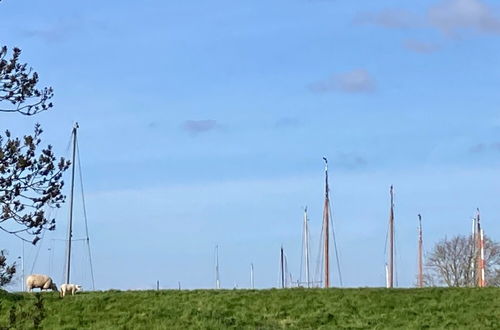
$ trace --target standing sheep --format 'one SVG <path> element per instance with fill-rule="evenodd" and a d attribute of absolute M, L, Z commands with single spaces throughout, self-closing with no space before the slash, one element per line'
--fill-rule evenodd
<path fill-rule="evenodd" d="M 82 288 L 80 285 L 72 284 L 62 284 L 61 287 L 60 296 L 63 297 L 65 296 L 66 292 L 70 292 L 73 295 L 77 292 L 82 290 Z"/>
<path fill-rule="evenodd" d="M 57 287 L 56 285 L 50 277 L 46 275 L 36 274 L 31 274 L 33 275 L 29 275 L 26 279 L 26 289 L 31 293 L 33 288 L 40 288 L 40 290 L 46 290 L 50 289 L 54 291 L 57 291 Z"/>

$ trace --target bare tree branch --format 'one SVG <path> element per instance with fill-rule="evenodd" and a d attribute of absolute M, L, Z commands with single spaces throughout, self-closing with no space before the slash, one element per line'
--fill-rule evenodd
<path fill-rule="evenodd" d="M 443 284 L 453 287 L 475 286 L 474 265 L 475 254 L 474 247 L 474 239 L 470 236 L 456 236 L 451 239 L 446 238 L 436 244 L 431 252 L 426 259 L 427 278 L 429 282 Z M 500 244 L 491 240 L 489 237 L 484 237 L 485 243 L 484 249 L 485 253 L 485 271 L 486 283 L 491 286 L 500 284 L 495 284 L 495 276 L 499 277 L 500 261 Z"/>

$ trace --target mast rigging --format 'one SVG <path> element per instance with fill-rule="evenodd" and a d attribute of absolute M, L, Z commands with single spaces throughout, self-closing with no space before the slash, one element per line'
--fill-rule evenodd
<path fill-rule="evenodd" d="M 85 199 L 84 194 L 82 173 L 77 134 L 79 125 L 76 121 L 73 127 L 71 136 L 72 138 L 72 150 L 71 183 L 70 194 L 69 215 L 67 236 L 66 259 L 64 279 L 66 283 L 70 283 L 71 277 L 72 243 L 76 241 L 86 241 L 87 249 L 89 259 L 91 280 L 92 282 L 92 290 L 95 290 L 95 284 L 92 259 L 90 245 L 89 233 Z M 85 231 L 86 237 L 83 239 L 74 239 L 73 234 L 74 200 L 75 194 L 74 195 L 75 184 L 76 164 L 78 161 L 78 168 L 82 201 L 84 221 L 85 221 Z"/>

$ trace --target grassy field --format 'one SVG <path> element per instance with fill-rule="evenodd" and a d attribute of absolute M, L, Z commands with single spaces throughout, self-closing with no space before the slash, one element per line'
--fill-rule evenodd
<path fill-rule="evenodd" d="M 260 290 L 128 291 L 85 292 L 62 299 L 55 293 L 42 293 L 38 300 L 35 294 L 10 294 L 0 291 L 0 329 L 13 324 L 19 329 L 33 328 L 33 318 L 44 329 L 183 329 L 189 328 L 206 329 L 279 329 L 283 328 L 300 329 L 414 329 L 437 328 L 464 329 L 500 329 L 500 288 L 477 289 L 473 288 L 450 289 L 446 288 L 406 289 L 381 289 L 362 288 L 358 289 L 308 289 Z"/>

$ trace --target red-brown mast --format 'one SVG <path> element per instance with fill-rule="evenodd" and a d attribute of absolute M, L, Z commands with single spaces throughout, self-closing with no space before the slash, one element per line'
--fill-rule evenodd
<path fill-rule="evenodd" d="M 325 162 L 325 193 L 324 210 L 323 217 L 324 239 L 324 287 L 326 288 L 330 287 L 330 276 L 329 272 L 330 268 L 329 263 L 329 223 L 330 215 L 329 204 L 330 206 L 329 199 L 328 172 L 328 163 L 327 158 L 323 157 L 323 159 Z"/>
<path fill-rule="evenodd" d="M 483 231 L 481 227 L 480 220 L 480 212 L 477 208 L 476 225 L 477 225 L 475 241 L 476 261 L 476 282 L 478 287 L 486 287 L 485 274 L 484 248 L 484 236 Z"/>

